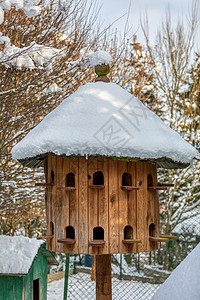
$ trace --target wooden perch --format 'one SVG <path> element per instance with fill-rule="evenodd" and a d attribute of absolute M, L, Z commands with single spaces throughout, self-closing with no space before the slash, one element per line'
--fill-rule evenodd
<path fill-rule="evenodd" d="M 170 184 L 168 183 L 166 184 L 158 183 L 157 186 L 168 187 L 174 187 L 174 184 Z"/>
<path fill-rule="evenodd" d="M 148 190 L 166 190 L 169 188 L 162 186 L 151 186 L 153 187 L 148 187 Z"/>
<path fill-rule="evenodd" d="M 38 240 L 45 239 L 51 239 L 55 236 L 53 235 L 49 235 L 51 236 L 41 236 L 37 237 Z"/>
<path fill-rule="evenodd" d="M 129 186 L 121 186 L 121 189 L 124 190 L 130 191 L 135 190 L 139 190 L 139 187 Z"/>
<path fill-rule="evenodd" d="M 52 186 L 55 184 L 51 183 L 35 183 L 35 186 L 39 186 L 43 187 L 48 186 Z"/>
<path fill-rule="evenodd" d="M 149 241 L 154 242 L 166 242 L 170 240 L 168 238 L 160 237 L 151 237 L 150 235 L 149 240 Z"/>
<path fill-rule="evenodd" d="M 57 187 L 57 190 L 62 190 L 69 191 L 73 191 L 77 189 L 74 187 Z"/>
<path fill-rule="evenodd" d="M 77 242 L 76 241 L 75 239 L 66 238 L 64 239 L 58 239 L 57 242 L 62 243 L 68 245 L 73 245 Z"/>
<path fill-rule="evenodd" d="M 142 243 L 142 241 L 138 239 L 126 239 L 122 240 L 122 243 L 125 244 L 129 244 Z"/>
<path fill-rule="evenodd" d="M 91 240 L 93 241 L 89 241 L 89 245 L 93 247 L 104 247 L 105 243 L 105 241 L 103 240 Z"/>
<path fill-rule="evenodd" d="M 103 189 L 106 187 L 103 185 L 89 185 L 89 188 L 98 189 Z"/>
<path fill-rule="evenodd" d="M 164 184 L 158 183 L 157 186 L 150 186 L 149 185 L 148 190 L 166 190 L 171 187 L 174 187 L 174 184 Z"/>
<path fill-rule="evenodd" d="M 160 235 L 160 237 L 169 239 L 170 240 L 176 240 L 177 238 L 177 236 L 165 235 Z"/>

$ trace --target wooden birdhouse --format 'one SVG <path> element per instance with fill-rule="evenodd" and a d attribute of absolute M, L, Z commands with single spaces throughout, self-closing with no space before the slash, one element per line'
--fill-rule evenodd
<path fill-rule="evenodd" d="M 118 85 L 108 82 L 107 74 L 110 67 L 104 65 L 96 67 L 96 71 L 99 76 L 95 83 L 89 83 L 81 87 L 70 96 L 63 100 L 61 104 L 47 116 L 19 143 L 12 149 L 12 156 L 26 166 L 34 168 L 44 166 L 46 182 L 36 184 L 46 188 L 47 220 L 47 246 L 49 250 L 68 253 L 70 248 L 71 253 L 93 254 L 132 253 L 155 250 L 159 248 L 162 241 L 168 241 L 171 237 L 164 237 L 160 235 L 159 224 L 159 206 L 158 191 L 167 189 L 172 185 L 157 183 L 157 168 L 186 168 L 198 154 L 196 149 L 186 142 L 174 131 L 162 122 L 160 118 L 152 112 L 136 98 Z"/>
<path fill-rule="evenodd" d="M 18 159 L 23 165 L 35 168 L 44 165 L 46 182 L 36 184 L 46 188 L 47 215 L 47 249 L 59 252 L 68 252 L 71 248 L 71 253 L 94 254 L 132 253 L 154 250 L 160 248 L 160 241 L 167 241 L 169 237 L 161 237 L 159 229 L 159 208 L 158 191 L 166 189 L 172 185 L 157 183 L 157 168 L 182 168 L 187 166 L 197 154 L 197 150 L 183 140 L 178 134 L 168 127 L 136 98 L 114 83 L 94 82 L 81 87 L 73 94 L 67 98 L 39 124 L 19 143 L 15 146 L 12 152 L 14 158 Z M 98 76 L 98 81 L 102 78 Z"/>

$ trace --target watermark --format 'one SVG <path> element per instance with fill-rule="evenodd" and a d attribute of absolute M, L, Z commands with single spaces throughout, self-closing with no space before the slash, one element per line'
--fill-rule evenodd
<path fill-rule="evenodd" d="M 141 128 L 142 120 L 147 120 L 147 114 L 145 106 L 137 99 L 135 97 L 131 96 L 128 100 L 117 112 L 123 118 L 118 118 L 113 116 L 105 123 L 103 125 L 94 135 L 94 136 L 102 146 L 106 147 L 107 149 L 124 147 L 129 141 L 134 139 L 134 131 L 141 132 Z M 125 123 L 128 124 L 130 125 L 125 125 Z"/>
<path fill-rule="evenodd" d="M 110 146 L 115 147 L 124 147 L 128 142 L 128 141 L 132 139 L 133 137 L 129 132 L 115 117 L 111 117 L 95 134 L 94 136 L 101 144 L 109 149 L 110 149 Z"/>
<path fill-rule="evenodd" d="M 133 96 L 131 96 L 129 100 L 125 103 L 125 105 L 120 108 L 119 111 L 132 125 L 136 130 L 140 132 L 141 130 L 141 128 L 140 128 L 142 120 L 146 120 L 147 118 L 146 108 L 138 99 Z"/>

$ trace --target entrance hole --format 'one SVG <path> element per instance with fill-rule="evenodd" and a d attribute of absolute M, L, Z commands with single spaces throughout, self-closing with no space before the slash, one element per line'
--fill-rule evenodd
<path fill-rule="evenodd" d="M 104 185 L 104 176 L 102 172 L 100 171 L 96 172 L 93 174 L 93 185 Z"/>
<path fill-rule="evenodd" d="M 93 228 L 93 240 L 104 240 L 104 229 L 101 227 L 97 227 Z"/>
<path fill-rule="evenodd" d="M 132 179 L 131 174 L 130 174 L 126 172 L 124 174 L 123 172 L 122 179 L 122 186 L 132 186 Z"/>
<path fill-rule="evenodd" d="M 50 181 L 53 185 L 54 183 L 54 171 L 51 171 L 51 176 Z"/>
<path fill-rule="evenodd" d="M 154 224 L 152 222 L 149 227 L 149 236 L 154 237 L 155 237 L 156 233 L 156 228 Z"/>
<path fill-rule="evenodd" d="M 153 178 L 151 174 L 148 174 L 147 179 L 147 187 L 153 187 Z"/>
<path fill-rule="evenodd" d="M 53 237 L 54 233 L 54 224 L 51 220 L 50 225 L 50 235 L 52 235 Z"/>
<path fill-rule="evenodd" d="M 67 226 L 65 229 L 66 238 L 69 239 L 67 238 L 71 239 L 75 239 L 75 231 L 74 227 L 70 226 Z"/>
<path fill-rule="evenodd" d="M 133 228 L 130 226 L 125 226 L 124 231 L 124 237 L 125 241 L 127 239 L 133 239 Z"/>
<path fill-rule="evenodd" d="M 69 187 L 75 187 L 75 175 L 72 173 L 68 173 L 66 177 L 66 186 Z"/>

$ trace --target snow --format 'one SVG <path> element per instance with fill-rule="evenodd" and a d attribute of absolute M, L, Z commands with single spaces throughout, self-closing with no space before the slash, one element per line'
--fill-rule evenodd
<path fill-rule="evenodd" d="M 150 300 L 152 296 L 156 290 L 160 285 L 139 282 L 126 280 L 119 280 L 113 277 L 112 282 L 112 289 L 113 299 L 134 300 L 132 299 L 139 300 Z M 78 273 L 78 274 L 70 276 L 69 277 L 68 291 L 68 295 L 67 299 L 71 300 L 75 300 L 96 299 L 96 286 L 95 282 L 90 279 L 90 275 L 86 274 L 82 274 Z M 57 300 L 63 298 L 64 290 L 64 277 L 63 279 L 52 282 L 48 284 L 47 293 L 47 300 Z"/>
<path fill-rule="evenodd" d="M 186 163 L 191 163 L 194 157 L 198 155 L 198 151 L 188 143 L 181 138 L 179 134 L 174 131 L 162 122 L 160 118 L 143 105 L 138 99 L 114 83 L 108 83 L 98 82 L 96 83 L 89 83 L 80 87 L 77 91 L 67 98 L 55 109 L 48 115 L 23 139 L 12 149 L 12 157 L 17 160 L 32 157 L 50 152 L 59 155 L 79 155 L 83 156 L 92 155 L 100 155 L 120 157 L 128 157 L 145 159 L 166 157 L 170 158 L 174 161 Z"/>
<path fill-rule="evenodd" d="M 4 21 L 4 12 L 2 8 L 0 6 L 0 23 L 1 25 Z"/>
<path fill-rule="evenodd" d="M 30 238 L 21 236 L 16 236 L 12 237 L 8 236 L 0 235 L 0 274 L 27 274 L 40 247 L 45 241 L 38 240 L 34 238 Z"/>
<path fill-rule="evenodd" d="M 29 69 L 42 68 L 48 65 L 48 66 L 58 58 L 58 55 L 64 55 L 62 49 L 58 49 L 51 47 L 36 44 L 36 43 L 31 44 L 29 47 L 25 47 L 21 48 L 11 45 L 10 40 L 9 38 L 4 36 L 0 36 L 0 43 L 4 43 L 5 41 L 5 46 L 4 51 L 0 51 L 0 57 L 1 61 L 0 62 L 6 66 L 7 67 L 16 66 L 19 70 L 23 67 Z"/>
<path fill-rule="evenodd" d="M 106 65 L 110 65 L 112 62 L 112 56 L 108 53 L 102 50 L 101 51 L 97 51 L 93 53 L 89 56 L 89 65 L 94 67 L 98 65 L 104 64 Z"/>
<path fill-rule="evenodd" d="M 0 24 L 3 23 L 4 17 L 4 10 L 10 10 L 12 6 L 15 6 L 17 10 L 18 9 L 23 9 L 25 13 L 28 17 L 32 17 L 40 13 L 41 9 L 40 5 L 39 7 L 40 0 L 1 0 L 0 3 Z"/>
<path fill-rule="evenodd" d="M 47 93 L 51 94 L 52 93 L 57 93 L 62 91 L 62 87 L 61 89 L 55 82 L 54 84 L 50 85 L 48 89 L 47 88 Z"/>
<path fill-rule="evenodd" d="M 181 263 L 172 273 L 168 279 L 166 280 L 153 297 L 152 300 L 172 300 L 170 299 L 177 300 L 200 300 L 200 286 L 199 282 L 200 274 L 200 243 L 196 247 Z"/>

